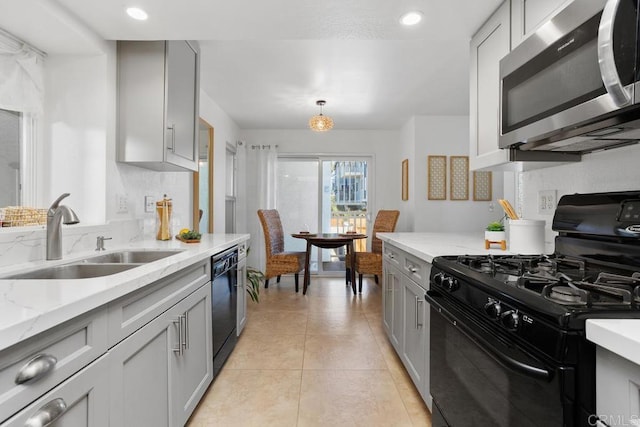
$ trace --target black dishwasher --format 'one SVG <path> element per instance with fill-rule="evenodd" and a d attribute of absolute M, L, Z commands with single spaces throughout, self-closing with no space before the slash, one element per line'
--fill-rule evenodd
<path fill-rule="evenodd" d="M 236 247 L 232 249 L 212 256 L 212 319 L 213 341 L 213 358 L 214 378 L 216 377 L 235 346 L 237 339 L 236 328 L 238 278 L 237 274 L 238 252 Z"/>

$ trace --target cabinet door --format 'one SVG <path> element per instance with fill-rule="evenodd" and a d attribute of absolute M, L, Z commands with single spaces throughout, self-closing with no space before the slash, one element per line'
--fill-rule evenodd
<path fill-rule="evenodd" d="M 403 335 L 403 321 L 402 282 L 402 275 L 399 270 L 391 269 L 390 272 L 390 276 L 388 282 L 391 289 L 389 294 L 386 295 L 392 299 L 391 333 L 390 338 L 393 345 L 398 353 L 401 352 Z"/>
<path fill-rule="evenodd" d="M 239 337 L 246 323 L 247 319 L 246 315 L 247 311 L 247 295 L 246 288 L 247 284 L 246 273 L 247 268 L 246 263 L 246 257 L 239 260 L 237 269 L 238 273 L 237 282 L 238 280 L 237 305 L 237 335 Z"/>
<path fill-rule="evenodd" d="M 574 0 L 511 0 L 511 44 L 513 49 L 532 33 L 570 3 Z"/>
<path fill-rule="evenodd" d="M 470 64 L 470 168 L 473 170 L 490 167 L 508 162 L 508 151 L 499 149 L 499 101 L 500 91 L 499 68 L 499 60 L 510 51 L 510 4 L 507 0 L 496 11 L 474 36 L 471 42 Z"/>
<path fill-rule="evenodd" d="M 53 423 L 57 427 L 106 427 L 109 421 L 108 364 L 108 355 L 104 355 L 47 393 L 4 423 L 2 427 L 15 427 L 29 425 L 41 425 L 34 421 L 53 417 L 57 413 L 61 413 L 60 417 Z"/>
<path fill-rule="evenodd" d="M 176 391 L 171 402 L 175 408 L 173 425 L 179 426 L 185 423 L 206 391 L 213 378 L 212 322 L 211 317 L 211 291 L 210 282 L 200 288 L 176 305 L 171 311 L 175 316 L 183 316 L 183 354 L 172 352 L 171 356 L 173 373 L 171 373 L 169 385 L 171 389 Z"/>
<path fill-rule="evenodd" d="M 166 160 L 171 163 L 193 169 L 196 161 L 197 151 L 196 137 L 198 126 L 198 55 L 190 43 L 180 40 L 176 41 L 167 41 L 166 52 L 166 70 L 167 74 L 166 91 L 166 121 L 165 126 L 167 130 L 165 140 L 166 154 Z"/>
<path fill-rule="evenodd" d="M 127 338 L 110 350 L 109 354 L 110 358 L 110 425 L 114 427 L 129 426 L 144 426 L 167 427 L 171 426 L 172 406 L 174 399 L 173 389 L 169 387 L 171 378 L 171 361 L 176 357 L 173 349 L 179 347 L 178 330 L 181 326 L 176 313 L 170 309 Z"/>
<path fill-rule="evenodd" d="M 392 332 L 393 312 L 393 280 L 397 278 L 397 274 L 394 274 L 394 268 L 386 261 L 384 261 L 383 272 L 384 270 L 384 279 L 382 285 L 383 293 L 382 297 L 383 313 L 383 326 L 388 336 L 391 337 Z"/>
<path fill-rule="evenodd" d="M 412 378 L 418 389 L 422 395 L 425 385 L 428 387 L 428 380 L 426 377 L 426 357 L 428 348 L 427 333 L 429 326 L 428 311 L 426 310 L 425 289 L 407 277 L 403 277 L 403 313 L 404 333 L 401 357 L 409 374 Z"/>

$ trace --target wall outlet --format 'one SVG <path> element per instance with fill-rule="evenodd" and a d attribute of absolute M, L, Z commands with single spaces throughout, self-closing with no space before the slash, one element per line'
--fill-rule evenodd
<path fill-rule="evenodd" d="M 538 201 L 537 205 L 539 214 L 553 215 L 555 211 L 557 199 L 556 190 L 543 190 L 538 192 Z"/>
<path fill-rule="evenodd" d="M 117 197 L 116 203 L 117 209 L 117 213 L 128 213 L 128 199 L 126 194 L 117 194 L 116 199 Z"/>
<path fill-rule="evenodd" d="M 145 206 L 145 212 L 150 213 L 154 212 L 154 208 L 155 204 L 153 197 L 154 196 L 145 196 L 144 200 Z"/>

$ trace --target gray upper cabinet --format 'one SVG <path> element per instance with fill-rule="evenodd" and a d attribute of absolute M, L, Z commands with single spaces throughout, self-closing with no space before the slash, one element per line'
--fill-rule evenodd
<path fill-rule="evenodd" d="M 199 70 L 199 47 L 194 41 L 118 41 L 118 160 L 155 170 L 197 170 L 198 136 Z"/>
<path fill-rule="evenodd" d="M 514 48 L 544 23 L 551 19 L 557 13 L 574 0 L 511 0 L 511 40 L 512 48 Z"/>
<path fill-rule="evenodd" d="M 499 149 L 499 96 L 500 92 L 499 67 L 499 62 L 510 50 L 510 3 L 507 1 L 502 4 L 473 37 L 470 46 L 470 169 L 475 170 L 488 168 L 509 162 L 507 151 Z"/>

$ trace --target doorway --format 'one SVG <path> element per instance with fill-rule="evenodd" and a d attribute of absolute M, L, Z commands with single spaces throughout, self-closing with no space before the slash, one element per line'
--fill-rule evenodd
<path fill-rule="evenodd" d="M 348 157 L 278 157 L 277 190 L 276 201 L 282 220 L 285 237 L 285 247 L 295 251 L 305 251 L 305 240 L 292 238 L 290 234 L 302 231 L 329 233 L 344 233 L 348 231 L 354 231 L 365 234 L 369 228 L 371 200 L 369 196 L 372 192 L 369 178 L 373 161 L 370 157 Z M 310 273 L 322 275 L 334 275 L 345 274 L 345 248 L 324 249 L 313 247 L 310 262 Z M 356 251 L 366 251 L 366 240 L 356 241 Z"/>

